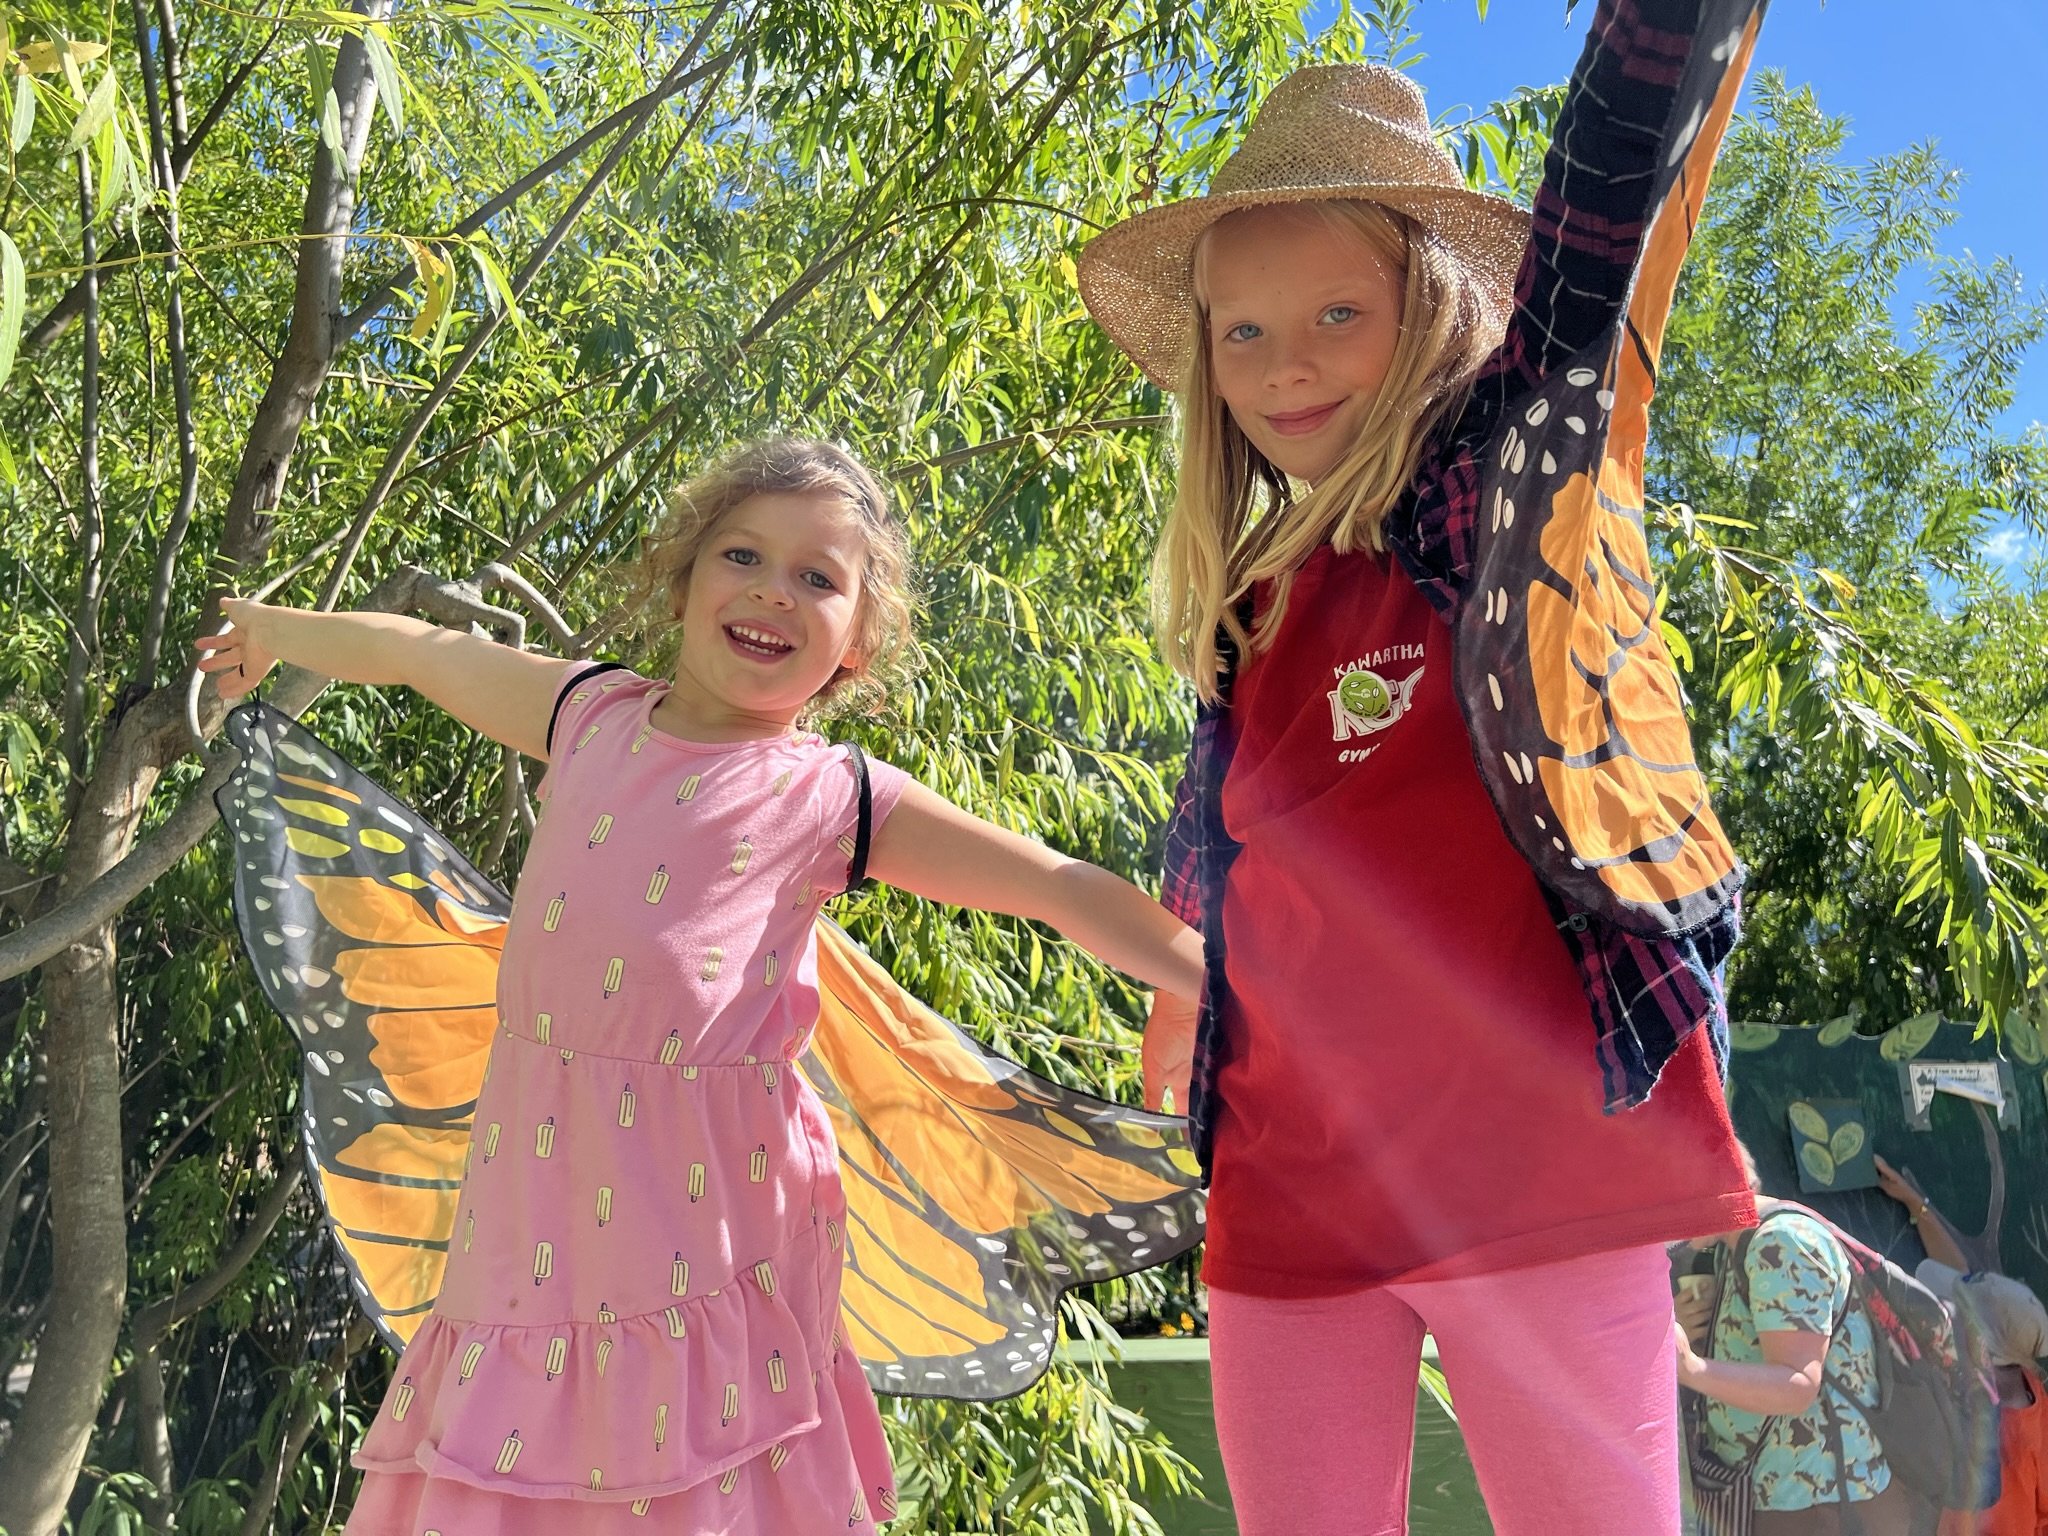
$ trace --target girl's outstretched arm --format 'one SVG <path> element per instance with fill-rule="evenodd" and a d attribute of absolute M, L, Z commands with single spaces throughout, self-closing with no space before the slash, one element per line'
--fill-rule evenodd
<path fill-rule="evenodd" d="M 230 704 L 252 691 L 280 660 L 347 683 L 408 685 L 467 725 L 534 758 L 546 760 L 548 724 L 560 686 L 577 663 L 534 655 L 473 635 L 399 615 L 306 611 L 229 598 L 221 605 L 230 625 L 224 632 L 196 640 L 200 670 L 214 674 L 222 698 Z"/>
<path fill-rule="evenodd" d="M 1203 957 L 1201 937 L 1135 885 L 1095 865 L 1068 857 L 970 814 L 913 782 L 876 833 L 868 867 L 875 878 L 934 901 L 1044 921 L 1112 967 L 1179 997 L 1198 997 L 1202 985 Z"/>

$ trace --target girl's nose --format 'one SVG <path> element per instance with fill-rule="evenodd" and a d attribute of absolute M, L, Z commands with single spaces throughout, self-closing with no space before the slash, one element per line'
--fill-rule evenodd
<path fill-rule="evenodd" d="M 753 585 L 752 595 L 758 600 L 768 605 L 786 609 L 793 607 L 793 600 L 788 583 L 779 576 L 763 570 Z"/>
<path fill-rule="evenodd" d="M 1312 381 L 1316 375 L 1316 367 L 1308 348 L 1286 342 L 1274 348 L 1266 369 L 1265 384 L 1268 389 L 1285 389 Z"/>

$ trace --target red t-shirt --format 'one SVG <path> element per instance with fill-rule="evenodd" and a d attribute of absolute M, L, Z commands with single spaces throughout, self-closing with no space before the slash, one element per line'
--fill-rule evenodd
<path fill-rule="evenodd" d="M 1386 1283 L 1494 1271 L 1742 1227 L 1755 1219 L 1705 1030 L 1697 1031 L 1667 1067 L 1651 1100 L 1623 1114 L 1603 1115 L 1590 1008 L 1532 871 L 1508 841 L 1477 772 L 1454 690 L 1450 631 L 1391 557 L 1336 555 L 1324 547 L 1297 574 L 1279 635 L 1237 675 L 1231 714 L 1237 741 L 1221 795 L 1225 829 L 1244 846 L 1227 876 L 1223 921 L 1229 978 L 1204 1279 L 1217 1288 L 1273 1297 L 1330 1295 Z"/>

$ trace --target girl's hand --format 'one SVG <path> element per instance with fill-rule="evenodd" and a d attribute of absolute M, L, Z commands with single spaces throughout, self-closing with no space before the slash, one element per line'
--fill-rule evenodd
<path fill-rule="evenodd" d="M 1143 1034 L 1142 1058 L 1146 1108 L 1186 1116 L 1196 1030 L 1197 1006 L 1188 1000 L 1164 992 L 1154 994 L 1152 1010 Z M 1165 1106 L 1170 1092 L 1171 1111 Z"/>
<path fill-rule="evenodd" d="M 221 604 L 228 625 L 219 633 L 195 640 L 199 671 L 216 674 L 216 685 L 223 701 L 231 704 L 253 692 L 276 663 L 277 657 L 265 647 L 260 637 L 266 606 L 250 600 L 227 598 Z"/>

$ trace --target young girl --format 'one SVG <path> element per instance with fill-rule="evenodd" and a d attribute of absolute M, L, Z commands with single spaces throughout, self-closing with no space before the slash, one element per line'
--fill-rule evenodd
<path fill-rule="evenodd" d="M 1469 191 L 1434 140 L 1419 90 L 1392 69 L 1360 65 L 1302 69 L 1276 88 L 1207 197 L 1146 212 L 1095 239 L 1080 264 L 1083 297 L 1113 339 L 1181 403 L 1180 484 L 1157 564 L 1163 647 L 1205 703 L 1168 848 L 1168 904 L 1205 928 L 1209 965 L 1202 1010 L 1156 1007 L 1146 1040 L 1151 1094 L 1191 1092 L 1193 1137 L 1212 1178 L 1206 1260 L 1217 1428 L 1241 1530 L 1249 1535 L 1404 1531 L 1417 1356 L 1433 1332 L 1495 1527 L 1501 1534 L 1677 1531 L 1676 1387 L 1664 1241 L 1754 1223 L 1719 1083 L 1726 1028 L 1718 971 L 1734 938 L 1738 868 L 1706 802 L 1655 609 L 1640 516 L 1644 415 L 1671 288 L 1762 7 L 1754 0 L 1603 0 L 1561 114 L 1534 215 Z"/>
<path fill-rule="evenodd" d="M 845 1201 L 831 1129 L 819 1097 L 793 1068 L 818 1018 L 812 932 L 821 900 L 847 886 L 866 799 L 873 875 L 931 898 L 1045 920 L 1131 975 L 1192 995 L 1200 988 L 1200 939 L 1131 884 L 968 815 L 884 763 L 862 761 L 800 728 L 799 719 L 832 695 L 882 677 L 909 640 L 907 540 L 880 485 L 846 453 L 819 442 L 773 441 L 743 449 L 686 490 L 647 558 L 681 637 L 673 681 L 540 657 L 405 618 L 304 612 L 229 601 L 229 630 L 199 644 L 227 699 L 248 693 L 280 659 L 350 682 L 408 684 L 483 733 L 548 762 L 544 804 L 505 934 L 496 1041 L 475 1123 L 497 1127 L 468 1172 L 438 1303 L 411 1343 L 357 1461 L 367 1477 L 348 1529 L 359 1536 L 868 1531 L 895 1503 L 875 1401 L 838 1327 Z"/>

